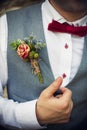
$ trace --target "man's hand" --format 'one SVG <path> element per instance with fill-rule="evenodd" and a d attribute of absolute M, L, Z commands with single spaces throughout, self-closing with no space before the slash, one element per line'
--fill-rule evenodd
<path fill-rule="evenodd" d="M 60 76 L 58 79 L 54 81 L 51 85 L 42 92 L 37 102 L 36 109 L 37 118 L 40 124 L 50 124 L 65 123 L 69 121 L 71 112 L 73 107 L 73 103 L 71 97 L 72 97 L 72 93 L 69 89 L 62 87 L 60 88 L 60 87 L 62 83 L 62 79 Z M 54 96 L 54 93 L 59 89 L 61 90 L 62 94 L 58 96 Z"/>

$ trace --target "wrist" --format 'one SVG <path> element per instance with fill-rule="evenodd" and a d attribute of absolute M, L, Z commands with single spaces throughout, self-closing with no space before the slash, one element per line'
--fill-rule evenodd
<path fill-rule="evenodd" d="M 48 125 L 44 123 L 41 119 L 38 111 L 39 111 L 39 109 L 37 105 L 38 103 L 37 104 L 38 100 L 36 103 L 36 117 L 38 122 L 41 127 L 46 127 Z"/>

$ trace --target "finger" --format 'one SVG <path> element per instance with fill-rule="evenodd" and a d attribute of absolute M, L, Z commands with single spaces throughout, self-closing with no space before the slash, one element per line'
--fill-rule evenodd
<path fill-rule="evenodd" d="M 71 101 L 70 108 L 72 112 L 73 106 L 73 102 Z"/>
<path fill-rule="evenodd" d="M 72 94 L 71 90 L 67 89 L 68 88 L 61 87 L 60 89 L 62 92 L 63 93 L 61 97 L 62 98 L 67 101 L 70 101 L 72 96 Z"/>
<path fill-rule="evenodd" d="M 56 94 L 56 98 L 59 98 L 63 95 L 61 94 L 57 95 Z"/>
<path fill-rule="evenodd" d="M 67 123 L 68 123 L 70 119 L 65 119 L 61 120 L 57 122 L 55 122 L 56 124 Z"/>
<path fill-rule="evenodd" d="M 52 120 L 52 123 L 58 124 L 63 123 L 65 123 L 69 121 L 70 120 L 70 116 L 69 118 L 67 117 L 59 117 L 61 118 L 56 118 Z"/>
<path fill-rule="evenodd" d="M 49 87 L 44 90 L 44 92 L 48 93 L 46 95 L 50 96 L 48 97 L 53 96 L 54 93 L 58 90 L 61 85 L 63 80 L 62 77 L 58 77 Z"/>

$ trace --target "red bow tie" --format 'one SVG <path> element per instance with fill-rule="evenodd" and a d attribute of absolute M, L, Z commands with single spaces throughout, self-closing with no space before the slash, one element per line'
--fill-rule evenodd
<path fill-rule="evenodd" d="M 49 30 L 53 32 L 57 32 L 68 33 L 80 36 L 81 37 L 86 36 L 87 34 L 87 26 L 82 26 L 76 27 L 72 25 L 70 25 L 66 23 L 64 23 L 62 24 L 54 20 L 52 20 L 52 23 L 49 23 L 48 27 L 48 31 Z"/>

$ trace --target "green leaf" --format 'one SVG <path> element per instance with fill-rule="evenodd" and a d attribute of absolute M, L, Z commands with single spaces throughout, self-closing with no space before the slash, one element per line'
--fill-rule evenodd
<path fill-rule="evenodd" d="M 44 81 L 41 73 L 39 72 L 37 75 L 40 83 L 44 83 Z"/>
<path fill-rule="evenodd" d="M 10 43 L 10 45 L 15 51 L 20 44 L 20 41 L 18 39 L 17 41 L 12 41 L 14 42 Z"/>

